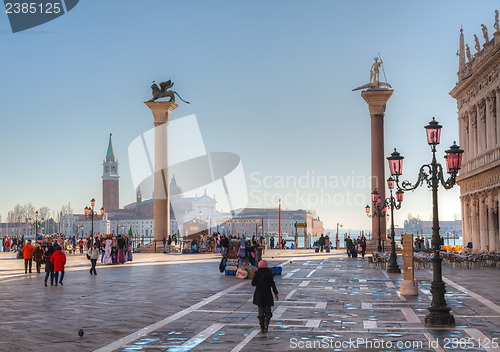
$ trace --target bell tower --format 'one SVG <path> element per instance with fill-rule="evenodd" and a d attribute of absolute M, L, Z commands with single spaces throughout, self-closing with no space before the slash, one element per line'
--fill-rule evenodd
<path fill-rule="evenodd" d="M 110 134 L 108 147 L 105 159 L 103 163 L 103 207 L 105 208 L 106 212 L 119 209 L 119 184 L 118 163 L 115 156 L 112 144 L 112 134 Z"/>

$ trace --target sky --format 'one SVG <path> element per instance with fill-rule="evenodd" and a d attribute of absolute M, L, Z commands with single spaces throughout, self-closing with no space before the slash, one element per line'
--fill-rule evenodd
<path fill-rule="evenodd" d="M 405 157 L 404 178 L 415 182 L 420 165 L 431 162 L 431 153 L 426 141 L 424 127 L 434 116 L 444 127 L 438 152 L 439 160 L 444 163 L 444 152 L 458 137 L 457 106 L 449 94 L 457 82 L 459 31 L 463 25 L 466 44 L 474 48 L 473 34 L 477 34 L 483 44 L 480 24 L 485 23 L 492 36 L 495 11 L 498 1 L 442 1 L 263 1 L 241 2 L 229 1 L 102 0 L 80 2 L 72 11 L 48 23 L 22 32 L 12 33 L 6 13 L 0 13 L 0 83 L 1 153 L 0 212 L 3 221 L 14 205 L 31 202 L 37 208 L 46 206 L 56 211 L 69 202 L 76 212 L 81 212 L 94 196 L 98 205 L 102 204 L 102 165 L 111 132 L 120 172 L 120 206 L 136 201 L 126 152 L 131 141 L 153 127 L 151 111 L 142 103 L 150 98 L 151 81 L 172 79 L 179 94 L 192 104 L 180 103 L 172 118 L 195 114 L 207 150 L 211 152 L 231 152 L 240 156 L 247 182 L 249 206 L 277 207 L 277 198 L 283 198 L 283 209 L 312 209 L 330 229 L 340 222 L 345 228 L 368 229 L 371 223 L 363 210 L 370 197 L 370 119 L 367 105 L 355 88 L 369 82 L 369 71 L 375 56 L 383 57 L 385 76 L 395 92 L 387 104 L 385 122 L 385 153 L 388 157 L 395 146 Z M 429 221 L 432 211 L 430 189 L 420 188 L 406 194 L 402 207 L 395 215 L 395 223 L 401 226 L 408 213 Z M 460 216 L 459 189 L 457 185 L 451 191 L 440 190 L 440 220 L 452 220 Z"/>

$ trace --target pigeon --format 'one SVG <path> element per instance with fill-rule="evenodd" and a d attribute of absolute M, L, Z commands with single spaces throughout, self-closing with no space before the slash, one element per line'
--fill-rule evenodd
<path fill-rule="evenodd" d="M 78 332 L 78 334 L 81 338 L 82 336 L 83 338 L 84 332 L 81 328 Z"/>

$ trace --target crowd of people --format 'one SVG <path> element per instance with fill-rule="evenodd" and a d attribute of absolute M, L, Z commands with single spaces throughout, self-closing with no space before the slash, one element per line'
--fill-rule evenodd
<path fill-rule="evenodd" d="M 21 250 L 23 255 L 24 260 L 25 274 L 32 273 L 32 269 L 33 261 L 35 261 L 37 273 L 41 273 L 41 268 L 42 264 L 45 264 L 45 272 L 44 285 L 48 286 L 47 282 L 50 276 L 50 282 L 51 286 L 54 285 L 54 278 L 55 280 L 55 286 L 62 285 L 65 273 L 66 256 L 61 247 L 57 242 L 52 243 L 48 242 L 47 246 L 43 247 L 40 243 L 36 243 L 34 247 L 31 240 L 28 240 Z"/>
<path fill-rule="evenodd" d="M 353 240 L 350 236 L 347 236 L 344 241 L 345 241 L 345 245 L 348 257 L 356 257 L 359 252 L 362 256 L 363 259 L 365 256 L 367 244 L 367 240 L 365 236 L 361 235 L 362 236 L 359 236 Z"/>
<path fill-rule="evenodd" d="M 84 246 L 86 250 L 87 259 L 90 260 L 91 267 L 89 271 L 91 275 L 97 275 L 96 266 L 99 258 L 102 264 L 121 264 L 132 260 L 132 241 L 130 237 L 120 235 L 116 236 L 111 235 L 99 235 L 93 239 L 91 238 L 77 240 L 75 237 L 64 238 L 64 236 L 45 237 L 41 240 L 37 241 L 33 244 L 30 238 L 24 245 L 24 236 L 17 238 L 15 236 L 11 242 L 9 237 L 4 237 L 3 242 L 4 251 L 17 251 L 24 260 L 24 264 L 25 274 L 32 273 L 33 269 L 33 261 L 35 265 L 37 274 L 42 272 L 42 265 L 45 265 L 45 272 L 44 285 L 48 287 L 48 281 L 50 278 L 50 285 L 63 285 L 65 273 L 65 267 L 67 258 L 66 253 L 76 253 L 76 249 L 80 247 L 80 253 L 84 253 Z"/>

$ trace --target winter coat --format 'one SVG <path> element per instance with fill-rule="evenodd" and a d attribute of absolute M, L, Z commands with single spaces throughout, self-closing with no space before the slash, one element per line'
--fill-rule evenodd
<path fill-rule="evenodd" d="M 22 250 L 24 257 L 24 259 L 31 259 L 33 255 L 34 249 L 34 247 L 29 243 L 27 243 L 27 244 L 23 246 Z"/>
<path fill-rule="evenodd" d="M 90 248 L 89 249 L 87 253 L 89 255 L 90 259 L 98 259 L 100 254 L 100 250 L 97 248 L 92 248 L 94 247 Z"/>
<path fill-rule="evenodd" d="M 51 256 L 50 260 L 54 266 L 54 271 L 63 271 L 65 270 L 66 258 L 65 254 L 59 249 Z"/>
<path fill-rule="evenodd" d="M 44 253 L 45 267 L 45 272 L 50 272 L 54 271 L 54 266 L 50 259 L 51 259 L 52 254 L 54 253 L 52 247 L 48 247 L 50 248 Z"/>
<path fill-rule="evenodd" d="M 42 263 L 44 259 L 43 256 L 44 253 L 42 247 L 38 246 L 39 247 L 36 247 L 33 253 L 33 260 L 37 263 Z"/>
<path fill-rule="evenodd" d="M 255 273 L 255 275 L 252 281 L 252 285 L 256 286 L 253 299 L 253 303 L 259 306 L 273 306 L 274 304 L 273 296 L 271 290 L 276 294 L 278 293 L 273 277 L 273 273 L 271 269 L 267 268 L 259 268 Z"/>

